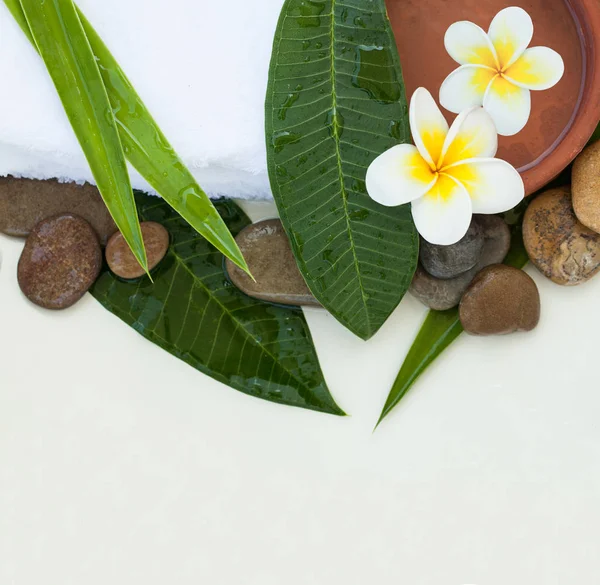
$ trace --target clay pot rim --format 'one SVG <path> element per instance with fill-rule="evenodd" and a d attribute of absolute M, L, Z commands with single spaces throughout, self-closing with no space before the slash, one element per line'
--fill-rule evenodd
<path fill-rule="evenodd" d="M 600 119 L 600 101 L 597 97 L 600 93 L 600 66 L 598 56 L 600 49 L 600 3 L 596 0 L 563 0 L 570 11 L 579 33 L 583 67 L 582 80 L 578 102 L 570 124 L 566 126 L 558 141 L 557 147 L 520 170 L 525 184 L 526 194 L 531 195 L 546 185 L 566 168 L 584 148 L 595 130 Z"/>

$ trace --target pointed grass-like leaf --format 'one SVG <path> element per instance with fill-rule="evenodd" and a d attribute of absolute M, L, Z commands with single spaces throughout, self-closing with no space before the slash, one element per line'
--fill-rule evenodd
<path fill-rule="evenodd" d="M 414 385 L 417 380 L 426 370 L 464 331 L 460 321 L 458 307 L 445 311 L 438 311 L 430 310 L 415 340 L 408 353 L 386 401 L 377 426 L 385 419 Z M 527 201 L 512 218 L 515 223 L 512 228 L 512 244 L 504 264 L 518 268 L 523 268 L 529 260 L 523 241 L 521 229 L 521 221 Z"/>
<path fill-rule="evenodd" d="M 233 237 L 210 200 L 170 144 L 109 50 L 84 15 L 78 10 L 79 17 L 95 56 L 117 121 L 120 137 L 127 158 L 136 169 L 163 198 L 202 235 L 244 271 L 248 272 L 247 265 Z M 29 40 L 34 42 L 26 20 L 18 0 L 3 0 Z"/>
<path fill-rule="evenodd" d="M 198 234 L 161 199 L 137 193 L 138 207 L 142 220 L 160 222 L 170 232 L 171 242 L 167 255 L 153 274 L 154 284 L 147 279 L 131 282 L 120 280 L 106 268 L 90 292 L 101 304 L 149 340 L 203 373 L 246 394 L 279 403 L 337 415 L 344 415 L 331 396 L 322 373 L 307 324 L 301 311 L 268 304 L 245 296 L 225 276 L 223 255 Z M 250 221 L 232 201 L 222 200 L 215 205 L 235 235 Z"/>
<path fill-rule="evenodd" d="M 147 271 L 146 255 L 123 149 L 112 109 L 97 63 L 86 36 L 72 0 L 20 0 L 27 22 L 36 45 L 56 88 L 70 122 L 85 155 L 99 190 L 111 215 L 141 266 Z"/>
<path fill-rule="evenodd" d="M 408 288 L 417 264 L 418 240 L 408 206 L 385 208 L 370 199 L 365 188 L 366 169 L 375 157 L 392 146 L 409 140 L 407 105 L 398 54 L 383 0 L 286 0 L 277 26 L 270 69 L 265 111 L 268 165 L 272 190 L 299 267 L 315 297 L 346 327 L 362 338 L 369 339 L 379 329 L 398 304 Z"/>

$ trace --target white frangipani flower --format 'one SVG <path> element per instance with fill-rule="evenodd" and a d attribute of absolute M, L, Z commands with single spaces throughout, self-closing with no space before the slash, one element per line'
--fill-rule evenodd
<path fill-rule="evenodd" d="M 531 109 L 530 90 L 546 90 L 558 83 L 564 72 L 564 61 L 557 52 L 547 47 L 537 47 L 527 48 L 533 38 L 533 22 L 528 13 L 520 7 L 509 7 L 498 13 L 491 23 L 488 33 L 474 23 L 467 21 L 458 22 L 450 26 L 445 36 L 445 47 L 449 54 L 460 66 L 445 79 L 440 90 L 440 104 L 451 112 L 458 113 L 470 107 L 481 106 L 490 114 L 500 135 L 511 136 L 522 130 L 527 123 Z"/>
<path fill-rule="evenodd" d="M 444 245 L 454 244 L 465 235 L 470 224 L 472 213 L 495 214 L 511 209 L 524 198 L 524 185 L 520 175 L 509 163 L 495 158 L 498 142 L 496 129 L 490 116 L 480 107 L 472 108 L 461 113 L 450 128 L 430 93 L 425 88 L 418 88 L 411 99 L 409 116 L 412 135 L 416 146 L 408 144 L 396 145 L 379 156 L 369 166 L 366 176 L 366 188 L 371 198 L 384 206 L 396 206 L 412 202 L 412 213 L 417 230 L 430 243 Z"/>

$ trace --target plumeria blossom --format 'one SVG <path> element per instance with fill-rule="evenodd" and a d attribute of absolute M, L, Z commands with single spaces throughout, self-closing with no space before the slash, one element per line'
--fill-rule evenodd
<path fill-rule="evenodd" d="M 491 23 L 488 33 L 474 23 L 466 21 L 457 22 L 448 29 L 445 36 L 445 47 L 449 54 L 460 66 L 445 79 L 440 90 L 440 104 L 451 112 L 458 113 L 470 107 L 481 106 L 490 114 L 500 135 L 511 136 L 522 130 L 527 123 L 531 109 L 531 99 L 530 90 L 546 90 L 557 84 L 564 74 L 564 61 L 557 52 L 547 47 L 537 47 L 527 48 L 533 38 L 533 22 L 528 13 L 520 7 L 509 7 L 498 13 Z"/>
<path fill-rule="evenodd" d="M 481 107 L 470 108 L 459 115 L 450 128 L 430 93 L 425 88 L 418 88 L 411 99 L 409 114 L 410 125 L 415 145 L 407 144 L 396 145 L 377 157 L 368 168 L 366 175 L 366 187 L 371 198 L 384 206 L 396 206 L 412 202 L 412 215 L 418 231 L 430 243 L 444 245 L 456 243 L 467 233 L 473 213 L 494 214 L 511 209 L 524 198 L 524 184 L 518 172 L 507 162 L 494 158 L 498 144 L 497 130 L 489 114 Z"/>

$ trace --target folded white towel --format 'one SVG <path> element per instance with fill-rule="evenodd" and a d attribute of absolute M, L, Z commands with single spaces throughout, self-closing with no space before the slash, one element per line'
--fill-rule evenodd
<path fill-rule="evenodd" d="M 172 144 L 206 191 L 213 196 L 223 195 L 247 199 L 271 197 L 267 174 L 264 135 L 264 101 L 273 35 L 283 0 L 217 0 L 76 0 L 79 6 L 106 43 Z M 45 67 L 0 0 L 0 173 L 41 179 L 54 177 L 67 181 L 92 181 L 90 170 L 73 133 Z M 136 172 L 130 171 L 134 187 L 148 190 L 148 186 Z"/>

